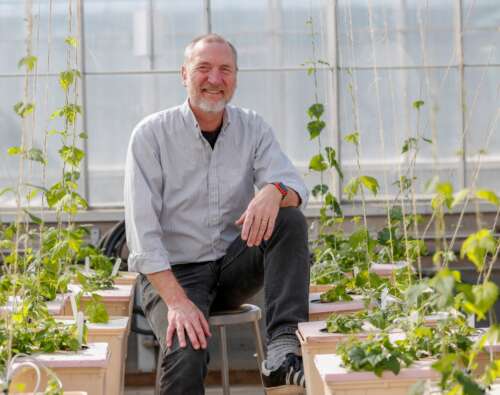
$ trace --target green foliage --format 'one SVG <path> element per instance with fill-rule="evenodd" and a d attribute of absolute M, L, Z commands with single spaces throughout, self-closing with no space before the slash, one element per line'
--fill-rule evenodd
<path fill-rule="evenodd" d="M 359 333 L 362 329 L 363 325 L 368 315 L 364 312 L 356 312 L 358 313 L 344 314 L 333 314 L 327 319 L 326 324 L 328 333 L 340 333 L 344 334 Z"/>
<path fill-rule="evenodd" d="M 359 132 L 354 132 L 351 134 L 347 134 L 349 135 L 344 136 L 344 141 L 345 141 L 354 145 L 357 146 L 359 145 Z"/>
<path fill-rule="evenodd" d="M 68 36 L 67 38 L 66 36 L 65 43 L 68 45 L 75 48 L 77 47 L 78 42 L 76 38 L 72 36 Z"/>
<path fill-rule="evenodd" d="M 500 201 L 498 195 L 493 191 L 485 189 L 483 189 L 475 192 L 475 197 L 481 200 L 487 201 L 488 202 L 498 207 L 500 205 Z"/>
<path fill-rule="evenodd" d="M 85 155 L 84 152 L 76 147 L 72 146 L 63 146 L 59 151 L 59 153 L 63 161 L 74 167 L 78 167 L 83 159 Z"/>
<path fill-rule="evenodd" d="M 60 73 L 59 76 L 59 83 L 61 87 L 64 91 L 67 91 L 71 86 L 75 82 L 76 78 L 81 78 L 81 75 L 79 71 L 75 69 L 70 69 L 72 70 L 67 70 Z"/>
<path fill-rule="evenodd" d="M 322 172 L 328 169 L 328 165 L 324 158 L 322 154 L 318 154 L 316 155 L 315 155 L 310 159 L 309 168 L 311 170 L 319 172 Z"/>
<path fill-rule="evenodd" d="M 468 236 L 462 245 L 460 252 L 461 259 L 466 256 L 476 267 L 480 271 L 485 264 L 485 260 L 488 254 L 494 254 L 496 250 L 498 243 L 493 236 L 490 231 L 486 229 L 483 229 Z"/>
<path fill-rule="evenodd" d="M 29 115 L 34 111 L 35 107 L 34 103 L 27 103 L 19 102 L 15 104 L 13 108 L 16 114 L 22 118 L 24 118 Z"/>
<path fill-rule="evenodd" d="M 32 354 L 36 352 L 53 352 L 61 350 L 72 351 L 76 351 L 81 347 L 77 337 L 77 330 L 76 326 L 69 326 L 57 322 L 49 315 L 46 313 L 37 319 L 33 316 L 23 314 L 21 320 L 15 320 L 11 323 L 12 343 L 12 351 L 13 355 L 20 354 Z M 6 365 L 8 356 L 9 336 L 8 332 L 2 330 L 0 333 L 0 370 L 4 369 Z M 0 328 L 6 328 L 6 323 L 4 319 L 0 319 Z M 23 307 L 27 306 L 26 302 Z"/>
<path fill-rule="evenodd" d="M 88 318 L 90 322 L 95 323 L 106 323 L 109 321 L 109 317 L 105 307 L 100 296 L 95 293 L 91 295 L 91 299 L 87 304 L 85 308 L 85 314 Z"/>
<path fill-rule="evenodd" d="M 20 59 L 18 63 L 18 68 L 25 67 L 28 72 L 29 72 L 33 71 L 37 63 L 37 57 L 32 55 L 28 55 Z"/>
<path fill-rule="evenodd" d="M 426 103 L 422 100 L 417 100 L 412 103 L 413 108 L 417 109 L 418 110 Z"/>

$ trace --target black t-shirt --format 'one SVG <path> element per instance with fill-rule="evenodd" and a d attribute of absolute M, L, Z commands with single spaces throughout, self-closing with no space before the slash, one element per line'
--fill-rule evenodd
<path fill-rule="evenodd" d="M 220 131 L 222 127 L 222 125 L 215 131 L 210 132 L 202 131 L 202 134 L 205 139 L 206 139 L 212 148 L 213 149 L 215 145 L 217 139 L 220 133 Z"/>

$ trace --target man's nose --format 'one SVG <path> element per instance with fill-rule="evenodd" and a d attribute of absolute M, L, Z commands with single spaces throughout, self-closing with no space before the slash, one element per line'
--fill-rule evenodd
<path fill-rule="evenodd" d="M 222 76 L 218 69 L 213 69 L 209 72 L 208 77 L 208 82 L 212 84 L 220 84 L 222 81 Z"/>

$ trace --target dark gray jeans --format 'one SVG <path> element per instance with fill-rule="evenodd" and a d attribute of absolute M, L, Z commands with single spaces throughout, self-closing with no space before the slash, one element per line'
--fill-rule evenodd
<path fill-rule="evenodd" d="M 257 247 L 249 247 L 238 237 L 229 247 L 226 256 L 216 261 L 185 264 L 172 266 L 173 272 L 189 297 L 208 318 L 211 311 L 222 310 L 239 306 L 260 290 L 264 286 L 265 298 L 266 335 L 268 342 L 283 333 L 295 333 L 298 322 L 308 321 L 309 258 L 306 221 L 300 210 L 295 208 L 281 208 L 279 213 L 271 239 Z M 145 276 L 141 275 L 139 279 L 139 292 L 142 292 L 143 310 L 161 346 L 160 357 L 163 357 L 161 377 L 161 395 L 199 395 L 204 393 L 203 381 L 207 373 L 208 355 L 207 350 L 196 350 L 191 346 L 187 337 L 188 346 L 180 349 L 176 335 L 171 348 L 166 348 L 167 307 Z"/>

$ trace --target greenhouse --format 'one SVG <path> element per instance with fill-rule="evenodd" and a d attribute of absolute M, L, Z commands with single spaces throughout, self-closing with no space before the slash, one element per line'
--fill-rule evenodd
<path fill-rule="evenodd" d="M 496 0 L 0 0 L 0 393 L 8 395 L 230 395 L 477 395 L 500 394 L 500 119 L 500 2 Z"/>

